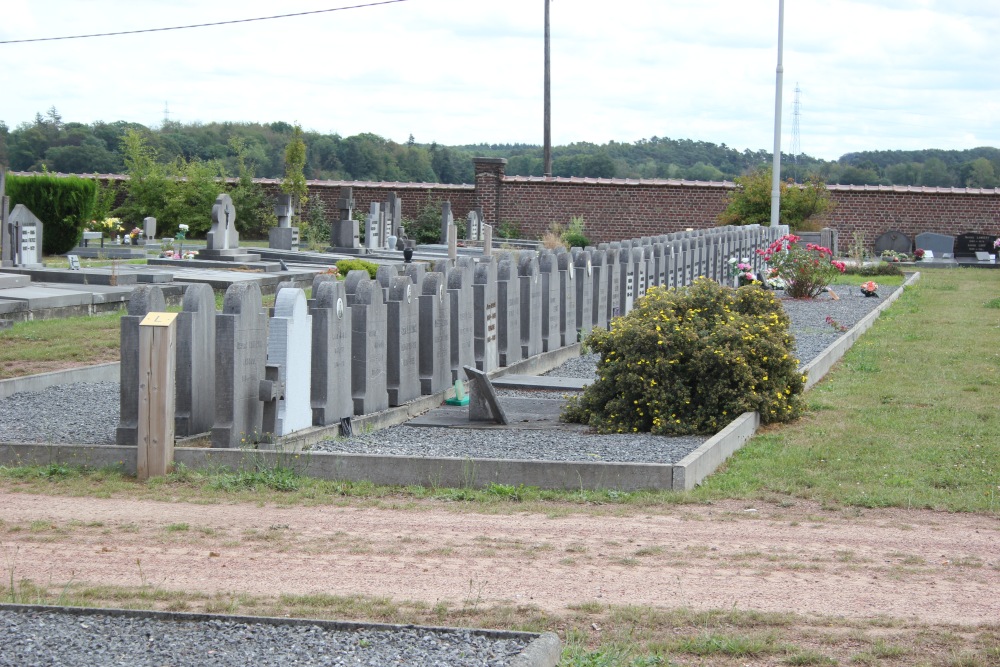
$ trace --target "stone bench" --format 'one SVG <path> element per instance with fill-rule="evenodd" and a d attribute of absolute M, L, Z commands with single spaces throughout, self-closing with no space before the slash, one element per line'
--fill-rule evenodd
<path fill-rule="evenodd" d="M 104 246 L 103 239 L 103 233 L 99 232 L 83 231 L 83 247 L 88 247 L 89 240 L 100 240 L 102 248 Z"/>

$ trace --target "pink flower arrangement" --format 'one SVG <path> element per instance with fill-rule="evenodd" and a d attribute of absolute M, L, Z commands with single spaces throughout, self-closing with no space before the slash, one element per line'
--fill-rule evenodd
<path fill-rule="evenodd" d="M 808 242 L 805 247 L 797 245 L 801 238 L 789 233 L 775 241 L 767 248 L 757 252 L 784 283 L 787 294 L 795 298 L 812 298 L 824 291 L 836 275 L 845 271 L 845 263 L 834 259 L 831 249 Z"/>

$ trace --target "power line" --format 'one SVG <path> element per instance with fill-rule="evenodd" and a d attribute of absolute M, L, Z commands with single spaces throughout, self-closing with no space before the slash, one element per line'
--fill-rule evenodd
<path fill-rule="evenodd" d="M 262 21 L 295 17 L 339 11 L 372 7 L 403 2 L 408 0 L 382 0 L 382 1 L 350 6 L 263 17 L 232 20 L 209 23 L 125 31 L 67 36 L 9 40 L 0 41 L 0 44 L 27 43 L 34 42 L 53 41 L 113 36 L 158 32 L 226 25 Z"/>

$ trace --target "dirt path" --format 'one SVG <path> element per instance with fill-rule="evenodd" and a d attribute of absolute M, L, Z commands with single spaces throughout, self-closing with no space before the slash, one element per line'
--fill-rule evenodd
<path fill-rule="evenodd" d="M 992 517 L 895 510 L 831 512 L 801 501 L 788 508 L 730 503 L 672 508 L 652 514 L 629 510 L 624 517 L 572 513 L 551 518 L 538 514 L 488 515 L 448 511 L 435 504 L 408 511 L 352 507 L 280 508 L 239 505 L 198 505 L 114 499 L 52 497 L 0 492 L 0 549 L 6 558 L 4 576 L 58 586 L 68 581 L 133 586 L 152 584 L 168 589 L 265 595 L 314 593 L 361 594 L 427 602 L 528 603 L 559 614 L 580 602 L 770 611 L 861 617 L 885 615 L 936 623 L 996 622 L 1000 613 L 1000 520 Z"/>

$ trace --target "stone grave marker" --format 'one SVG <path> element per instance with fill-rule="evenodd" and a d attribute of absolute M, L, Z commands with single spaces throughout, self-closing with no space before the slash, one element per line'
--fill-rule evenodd
<path fill-rule="evenodd" d="M 376 202 L 371 202 L 369 213 L 366 219 L 365 249 L 382 249 L 384 242 L 381 236 L 382 228 L 381 209 L 380 204 Z"/>
<path fill-rule="evenodd" d="M 474 306 L 473 283 L 473 274 L 470 268 L 459 265 L 447 271 L 447 285 L 450 313 L 451 382 L 461 379 L 462 367 L 475 365 L 475 328 L 473 312 Z"/>
<path fill-rule="evenodd" d="M 449 228 L 454 224 L 454 220 L 451 209 L 451 203 L 446 201 L 442 203 L 441 236 L 439 241 L 443 244 L 449 244 Z"/>
<path fill-rule="evenodd" d="M 591 253 L 593 277 L 593 305 L 592 326 L 607 329 L 608 325 L 607 315 L 608 291 L 607 271 L 611 269 L 606 264 L 606 251 L 596 250 Z"/>
<path fill-rule="evenodd" d="M 976 257 L 978 253 L 985 253 L 989 254 L 995 252 L 993 244 L 997 236 L 970 232 L 959 235 L 955 240 L 954 251 L 955 257 Z"/>
<path fill-rule="evenodd" d="M 267 354 L 267 364 L 278 366 L 278 380 L 284 388 L 283 397 L 278 400 L 274 435 L 283 436 L 312 426 L 311 387 L 311 363 L 312 319 L 307 310 L 305 293 L 302 289 L 286 287 L 278 290 L 276 297 L 273 316 L 270 321 Z"/>
<path fill-rule="evenodd" d="M 447 293 L 443 274 L 438 272 L 428 272 L 423 277 L 420 288 L 419 305 L 419 353 L 418 358 L 421 393 L 425 395 L 435 394 L 446 389 L 451 385 L 450 303 Z"/>
<path fill-rule="evenodd" d="M 917 235 L 915 238 L 915 247 L 932 253 L 934 258 L 945 259 L 953 257 L 955 252 L 955 237 L 950 235 L 926 232 Z"/>
<path fill-rule="evenodd" d="M 498 350 L 499 362 L 501 366 L 509 366 L 522 359 L 520 315 L 521 311 L 520 296 L 521 290 L 518 276 L 512 258 L 499 260 L 497 273 L 498 335 Z"/>
<path fill-rule="evenodd" d="M 493 226 L 484 224 L 483 227 L 483 258 L 489 258 L 493 256 L 492 248 Z"/>
<path fill-rule="evenodd" d="M 626 265 L 622 263 L 623 251 L 619 248 L 610 247 L 605 251 L 605 261 L 608 268 L 606 272 L 607 278 L 607 301 L 605 317 L 608 322 L 615 317 L 625 314 L 622 299 L 622 292 L 623 271 Z"/>
<path fill-rule="evenodd" d="M 874 243 L 874 251 L 876 258 L 884 252 L 888 250 L 900 253 L 908 253 L 912 252 L 912 243 L 909 237 L 903 233 L 898 231 L 887 231 L 879 236 Z"/>
<path fill-rule="evenodd" d="M 499 367 L 498 334 L 497 269 L 496 264 L 489 258 L 485 258 L 474 268 L 473 285 L 473 301 L 476 368 L 488 374 Z"/>
<path fill-rule="evenodd" d="M 422 288 L 424 276 L 427 272 L 427 266 L 423 263 L 406 263 L 403 268 L 403 273 L 409 277 L 413 283 L 417 286 L 418 290 Z"/>
<path fill-rule="evenodd" d="M 212 211 L 212 225 L 206 236 L 207 242 L 207 250 L 216 251 L 237 249 L 239 245 L 239 236 L 236 226 L 236 212 L 231 197 L 227 194 L 220 194 L 216 199 Z"/>
<path fill-rule="evenodd" d="M 399 269 L 398 265 L 392 265 L 384 264 L 377 267 L 375 280 L 383 292 L 383 300 L 388 302 L 389 296 L 389 292 L 393 279 L 399 276 Z"/>
<path fill-rule="evenodd" d="M 119 424 L 116 431 L 116 444 L 122 446 L 137 447 L 138 443 L 140 385 L 143 381 L 140 377 L 140 323 L 147 314 L 153 312 L 162 312 L 166 310 L 165 301 L 161 288 L 155 285 L 140 285 L 133 289 L 127 307 L 127 314 L 120 317 L 120 409 Z"/>
<path fill-rule="evenodd" d="M 7 224 L 9 231 L 8 239 L 12 240 L 11 247 L 14 252 L 13 262 L 15 266 L 31 267 L 30 266 L 41 266 L 43 235 L 43 224 L 24 204 L 17 204 L 9 214 Z"/>
<path fill-rule="evenodd" d="M 572 256 L 568 253 L 559 253 L 556 257 L 558 281 L 558 290 L 560 302 L 559 309 L 559 345 L 564 347 L 577 342 L 576 318 L 577 314 L 576 303 L 576 294 L 575 269 Z"/>
<path fill-rule="evenodd" d="M 646 292 L 647 270 L 647 260 L 645 256 L 645 250 L 641 247 L 634 247 L 631 251 L 631 255 L 630 259 L 633 266 L 634 280 L 634 297 L 633 301 L 629 306 L 628 311 L 631 311 L 636 301 L 644 296 Z"/>
<path fill-rule="evenodd" d="M 528 358 L 542 353 L 542 287 L 538 259 L 534 254 L 524 253 L 518 259 L 518 280 L 520 288 L 520 329 L 521 353 L 523 358 Z"/>
<path fill-rule="evenodd" d="M 370 414 L 388 409 L 387 375 L 387 309 L 382 297 L 382 291 L 363 269 L 349 272 L 344 282 L 348 303 L 352 311 L 352 326 L 351 383 L 355 415 Z"/>
<path fill-rule="evenodd" d="M 471 384 L 470 390 L 469 413 L 470 421 L 488 421 L 503 425 L 510 424 L 507 416 L 486 373 L 470 367 L 465 367 L 464 371 Z"/>
<path fill-rule="evenodd" d="M 312 321 L 311 400 L 313 425 L 325 426 L 335 424 L 353 415 L 353 402 L 351 388 L 351 354 L 352 310 L 348 305 L 343 282 L 335 279 L 318 281 L 314 278 Z"/>
<path fill-rule="evenodd" d="M 230 286 L 225 293 L 222 312 L 216 316 L 216 369 L 215 417 L 211 438 L 212 448 L 236 448 L 242 445 L 251 445 L 263 437 L 262 428 L 263 406 L 260 400 L 260 384 L 264 377 L 267 349 L 268 317 L 263 308 L 259 285 L 255 282 L 242 282 Z"/>
<path fill-rule="evenodd" d="M 214 421 L 215 374 L 216 316 L 214 291 L 207 283 L 192 283 L 186 287 L 182 303 L 182 309 L 177 318 L 176 388 L 175 415 L 175 435 L 185 437 L 207 432 L 212 429 Z"/>
<path fill-rule="evenodd" d="M 419 373 L 419 301 L 416 287 L 408 277 L 395 275 L 392 279 L 388 291 L 387 314 L 387 391 L 390 406 L 399 406 L 420 396 L 421 392 Z"/>
<path fill-rule="evenodd" d="M 355 204 L 352 187 L 342 186 L 340 192 L 340 197 L 338 201 L 338 213 L 339 219 L 331 224 L 331 248 L 360 249 L 360 238 L 358 222 L 353 219 L 353 211 Z"/>
<path fill-rule="evenodd" d="M 665 244 L 658 240 L 653 243 L 653 275 L 651 284 L 661 287 L 666 286 L 667 282 L 666 274 L 667 272 L 667 257 L 665 253 L 666 248 Z"/>
<path fill-rule="evenodd" d="M 541 276 L 541 302 L 542 306 L 541 319 L 541 330 L 542 352 L 555 350 L 562 345 L 561 338 L 560 321 L 562 297 L 560 279 L 558 270 L 557 257 L 548 251 L 539 255 L 538 260 L 539 272 Z"/>
<path fill-rule="evenodd" d="M 576 318 L 576 324 L 575 328 L 581 340 L 589 334 L 593 327 L 593 273 L 591 252 L 582 250 L 574 259 L 574 271 Z"/>
<path fill-rule="evenodd" d="M 279 194 L 276 198 L 274 212 L 278 220 L 278 226 L 269 230 L 269 248 L 293 251 L 299 251 L 299 228 L 291 225 L 294 209 L 291 194 Z"/>
<path fill-rule="evenodd" d="M 156 234 L 156 224 L 157 222 L 155 217 L 146 217 L 143 221 L 143 234 L 147 242 L 151 242 L 155 240 Z"/>

